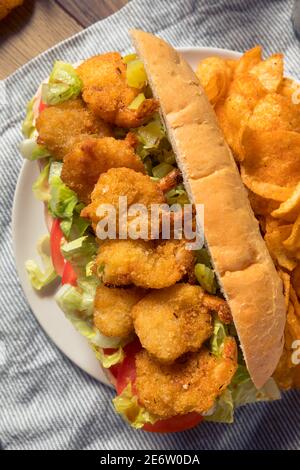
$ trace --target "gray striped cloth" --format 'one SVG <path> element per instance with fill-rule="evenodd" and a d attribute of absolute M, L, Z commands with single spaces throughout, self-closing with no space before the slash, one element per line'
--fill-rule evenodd
<path fill-rule="evenodd" d="M 291 20 L 292 2 L 285 0 L 210 0 L 164 0 L 152 2 L 145 0 L 133 0 L 117 13 L 58 45 L 25 65 L 0 85 L 0 118 L 1 138 L 0 155 L 1 218 L 0 291 L 0 442 L 3 449 L 241 449 L 296 449 L 300 447 L 300 394 L 295 391 L 285 394 L 282 401 L 269 404 L 250 405 L 237 411 L 235 424 L 230 426 L 206 423 L 193 430 L 173 435 L 153 435 L 131 429 L 115 414 L 111 404 L 113 393 L 108 387 L 100 384 L 70 362 L 45 335 L 27 305 L 15 272 L 11 239 L 11 209 L 16 180 L 23 162 L 16 147 L 21 138 L 20 129 L 26 103 L 34 93 L 38 84 L 48 73 L 54 60 L 59 58 L 70 62 L 101 52 L 112 50 L 128 52 L 130 47 L 127 30 L 136 27 L 159 34 L 177 46 L 212 46 L 243 51 L 258 43 L 263 45 L 267 55 L 275 51 L 284 51 L 286 62 L 286 73 L 296 76 L 299 69 L 299 43 L 294 36 Z"/>

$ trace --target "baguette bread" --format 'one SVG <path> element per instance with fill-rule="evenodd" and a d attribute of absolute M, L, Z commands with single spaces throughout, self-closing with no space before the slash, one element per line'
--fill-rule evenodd
<path fill-rule="evenodd" d="M 253 381 L 257 388 L 261 388 L 273 373 L 282 353 L 285 318 L 285 305 L 282 284 L 259 230 L 258 223 L 254 216 L 244 187 L 234 160 L 218 125 L 215 114 L 195 74 L 180 54 L 164 41 L 148 33 L 134 29 L 130 34 L 137 53 L 144 64 L 153 93 L 160 103 L 162 116 L 191 202 L 195 204 L 204 204 L 205 218 L 205 238 L 223 293 L 229 304 L 240 341 L 247 367 Z"/>

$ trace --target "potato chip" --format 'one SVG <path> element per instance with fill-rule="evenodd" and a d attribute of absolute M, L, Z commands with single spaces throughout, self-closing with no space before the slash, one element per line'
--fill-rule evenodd
<path fill-rule="evenodd" d="M 296 255 L 300 250 L 300 214 L 297 219 L 293 225 L 292 226 L 292 230 L 290 235 L 283 243 L 284 247 L 289 250 L 295 254 L 295 257 L 297 257 Z"/>
<path fill-rule="evenodd" d="M 249 189 L 254 193 L 264 198 L 269 198 L 275 201 L 282 202 L 289 198 L 293 192 L 293 188 L 287 188 L 273 184 L 269 183 L 264 183 L 266 182 L 256 180 L 252 175 L 248 175 L 243 166 L 241 166 L 240 169 L 242 179 L 245 186 Z"/>
<path fill-rule="evenodd" d="M 294 289 L 298 297 L 300 298 L 300 263 L 298 263 L 296 267 L 293 271 L 291 275 L 291 282 Z"/>
<path fill-rule="evenodd" d="M 300 132 L 300 108 L 294 105 L 290 99 L 275 93 L 268 94 L 258 101 L 247 124 L 251 129 L 268 131 L 280 129 L 285 130 Z"/>
<path fill-rule="evenodd" d="M 292 286 L 290 288 L 290 297 L 291 301 L 293 304 L 296 315 L 299 317 L 299 321 L 300 319 L 300 305 L 296 292 Z M 300 336 L 299 339 L 300 341 Z"/>
<path fill-rule="evenodd" d="M 290 295 L 291 285 L 291 279 L 290 274 L 284 271 L 279 269 L 278 272 L 279 275 L 283 283 L 284 293 L 286 309 L 288 309 Z"/>
<path fill-rule="evenodd" d="M 251 206 L 256 216 L 265 216 L 270 214 L 277 209 L 280 203 L 278 201 L 260 196 L 256 194 L 250 190 L 248 190 L 248 195 L 250 203 Z"/>
<path fill-rule="evenodd" d="M 296 339 L 300 339 L 300 323 L 299 319 L 296 314 L 294 306 L 290 302 L 287 315 L 287 326 L 288 330 L 293 338 Z"/>
<path fill-rule="evenodd" d="M 235 73 L 238 74 L 250 71 L 253 67 L 262 61 L 262 50 L 261 46 L 255 46 L 255 47 L 245 52 L 242 57 L 238 60 Z"/>
<path fill-rule="evenodd" d="M 300 133 L 285 130 L 267 131 L 260 131 L 251 129 L 246 126 L 242 139 L 242 143 L 244 150 L 244 155 L 243 166 L 244 172 L 250 179 L 252 178 L 258 181 L 283 187 L 283 189 L 295 188 L 300 180 Z M 273 195 L 268 195 L 274 199 L 279 200 Z"/>
<path fill-rule="evenodd" d="M 283 225 L 278 227 L 272 231 L 267 232 L 264 238 L 271 256 L 276 263 L 283 268 L 288 269 L 286 270 L 291 271 L 297 266 L 297 262 L 285 248 L 283 245 L 283 241 L 287 239 L 290 235 L 292 229 L 292 225 Z"/>
<path fill-rule="evenodd" d="M 229 96 L 228 96 L 224 102 L 218 103 L 215 109 L 219 124 L 224 134 L 226 140 L 238 161 L 242 159 L 243 152 L 241 144 L 242 137 L 246 123 L 251 114 L 251 110 L 246 99 L 242 95 L 234 94 Z"/>
<path fill-rule="evenodd" d="M 200 62 L 198 66 L 196 73 L 208 97 L 210 102 L 214 105 L 221 99 L 225 97 L 231 78 L 232 73 L 231 68 L 227 65 L 226 61 L 218 57 L 209 57 Z"/>
<path fill-rule="evenodd" d="M 243 73 L 235 77 L 229 88 L 228 92 L 229 96 L 235 94 L 243 96 L 247 101 L 248 106 L 252 111 L 260 99 L 264 97 L 266 93 L 266 91 L 257 78 L 249 73 Z"/>
<path fill-rule="evenodd" d="M 276 92 L 281 83 L 283 76 L 283 54 L 273 54 L 272 56 L 265 60 L 259 63 L 252 68 L 251 67 L 250 73 L 256 76 L 259 80 L 265 89 L 270 92 Z"/>
<path fill-rule="evenodd" d="M 294 222 L 297 218 L 300 213 L 300 183 L 298 183 L 291 196 L 285 201 L 280 204 L 280 206 L 271 213 L 272 217 L 277 218 L 283 219 L 289 222 Z"/>
<path fill-rule="evenodd" d="M 288 78 L 283 78 L 283 79 L 277 91 L 277 92 L 283 96 L 288 98 L 293 104 L 299 108 L 300 108 L 300 84 L 295 81 L 295 80 Z"/>

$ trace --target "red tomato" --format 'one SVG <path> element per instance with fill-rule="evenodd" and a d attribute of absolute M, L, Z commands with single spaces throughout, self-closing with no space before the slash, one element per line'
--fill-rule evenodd
<path fill-rule="evenodd" d="M 45 109 L 49 106 L 46 104 L 41 100 L 40 101 L 38 110 L 39 114 Z"/>
<path fill-rule="evenodd" d="M 113 375 L 117 378 L 117 382 L 116 387 L 118 395 L 122 393 L 123 390 L 131 381 L 133 393 L 137 394 L 135 385 L 136 375 L 135 357 L 142 347 L 138 338 L 124 347 L 124 351 L 126 355 L 122 363 L 117 365 L 118 367 L 117 371 L 112 371 Z M 198 425 L 203 419 L 203 417 L 197 413 L 192 412 L 185 415 L 177 416 L 164 420 L 157 421 L 154 425 L 148 424 L 144 425 L 143 430 L 148 432 L 165 433 L 169 433 L 178 432 L 190 429 Z"/>
<path fill-rule="evenodd" d="M 171 433 L 184 431 L 192 428 L 198 425 L 203 419 L 203 417 L 197 413 L 193 412 L 184 415 L 180 415 L 167 419 L 158 421 L 153 424 L 145 424 L 142 429 L 147 432 L 162 433 Z"/>
<path fill-rule="evenodd" d="M 122 363 L 119 365 L 117 377 L 117 383 L 116 387 L 118 395 L 122 393 L 123 389 L 129 384 L 127 383 L 132 382 L 133 392 L 135 388 L 134 385 L 136 377 L 135 357 L 138 351 L 140 351 L 142 347 L 138 339 L 135 339 L 134 341 L 128 344 L 124 347 L 125 357 Z"/>
<path fill-rule="evenodd" d="M 61 242 L 63 237 L 63 233 L 60 227 L 60 221 L 57 217 L 53 222 L 50 234 L 50 247 L 52 262 L 55 270 L 58 275 L 62 277 L 64 269 L 65 260 L 61 252 Z"/>
<path fill-rule="evenodd" d="M 76 286 L 77 284 L 77 275 L 72 266 L 70 262 L 66 261 L 65 263 L 63 272 L 62 277 L 62 284 L 71 284 L 72 286 Z"/>

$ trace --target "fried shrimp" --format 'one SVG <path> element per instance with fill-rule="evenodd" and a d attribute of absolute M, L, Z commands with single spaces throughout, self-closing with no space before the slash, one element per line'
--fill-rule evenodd
<path fill-rule="evenodd" d="M 97 272 L 101 272 L 102 279 L 105 285 L 122 286 L 133 284 L 145 288 L 159 289 L 173 285 L 181 279 L 191 267 L 194 262 L 194 256 L 193 252 L 186 249 L 184 240 L 169 240 L 157 243 L 152 241 L 136 240 L 126 239 L 128 240 L 108 240 L 100 245 L 99 253 L 96 259 Z"/>
<path fill-rule="evenodd" d="M 229 324 L 233 322 L 233 320 L 231 312 L 228 303 L 224 300 L 216 296 L 205 294 L 203 299 L 203 303 L 205 306 L 207 308 L 212 312 L 216 313 L 221 321 L 226 324 Z"/>
<path fill-rule="evenodd" d="M 147 292 L 143 290 L 135 287 L 123 288 L 108 288 L 101 284 L 97 287 L 95 301 L 93 322 L 95 326 L 103 335 L 111 337 L 126 337 L 133 333 L 134 331 L 132 319 L 130 313 L 132 308 Z"/>
<path fill-rule="evenodd" d="M 72 150 L 65 156 L 61 176 L 66 185 L 76 192 L 80 200 L 88 204 L 90 201 L 91 194 L 101 174 L 112 168 L 121 167 L 129 168 L 144 173 L 145 169 L 143 164 L 139 157 L 135 154 L 133 146 L 131 144 L 132 140 L 130 136 L 124 140 L 117 140 L 112 137 L 95 138 L 89 137 L 74 145 Z"/>
<path fill-rule="evenodd" d="M 140 404 L 152 413 L 161 418 L 166 418 L 191 412 L 204 413 L 212 408 L 216 399 L 228 386 L 237 368 L 237 348 L 234 338 L 228 337 L 225 341 L 222 357 L 213 356 L 205 347 L 195 353 L 190 353 L 178 359 L 175 363 L 168 365 L 161 364 L 150 356 L 148 352 L 144 350 L 136 355 L 136 369 L 137 377 L 135 383 Z"/>
<path fill-rule="evenodd" d="M 90 135 L 95 135 L 99 137 L 112 136 L 111 127 L 105 122 L 93 115 L 86 107 L 82 100 L 78 98 L 76 99 L 67 101 L 60 104 L 47 107 L 41 112 L 37 119 L 36 126 L 39 134 L 38 143 L 44 145 L 52 153 L 55 158 L 62 160 L 72 147 L 76 143 Z"/>
<path fill-rule="evenodd" d="M 113 52 L 95 56 L 85 61 L 77 68 L 77 72 L 83 83 L 83 88 L 82 95 L 84 100 L 96 115 L 107 122 L 121 127 L 128 128 L 136 127 L 140 126 L 148 120 L 158 108 L 158 102 L 153 99 L 145 99 L 141 104 L 137 110 L 129 109 L 128 107 L 141 90 L 128 86 L 126 78 L 126 64 L 124 63 L 120 54 L 116 52 Z"/>
<path fill-rule="evenodd" d="M 127 197 L 127 204 L 128 208 L 133 204 L 141 204 L 149 209 L 152 204 L 161 204 L 165 202 L 165 198 L 163 193 L 156 182 L 152 181 L 148 175 L 144 175 L 128 168 L 113 168 L 101 175 L 91 195 L 91 203 L 82 210 L 81 216 L 89 218 L 92 222 L 94 227 L 106 214 L 101 215 L 97 210 L 101 205 L 108 204 L 112 205 L 116 208 L 117 216 L 120 201 L 119 197 L 123 196 Z M 127 219 L 130 219 L 129 214 Z M 131 217 L 134 219 L 135 215 Z"/>
<path fill-rule="evenodd" d="M 134 306 L 131 312 L 134 324 L 135 331 L 139 338 L 143 347 L 153 356 L 161 362 L 169 363 L 174 361 L 183 354 L 192 351 L 197 351 L 202 345 L 213 333 L 213 329 L 211 311 L 205 306 L 204 301 L 205 295 L 203 289 L 199 286 L 192 286 L 188 284 L 177 284 L 168 288 L 152 292 L 147 295 Z"/>

